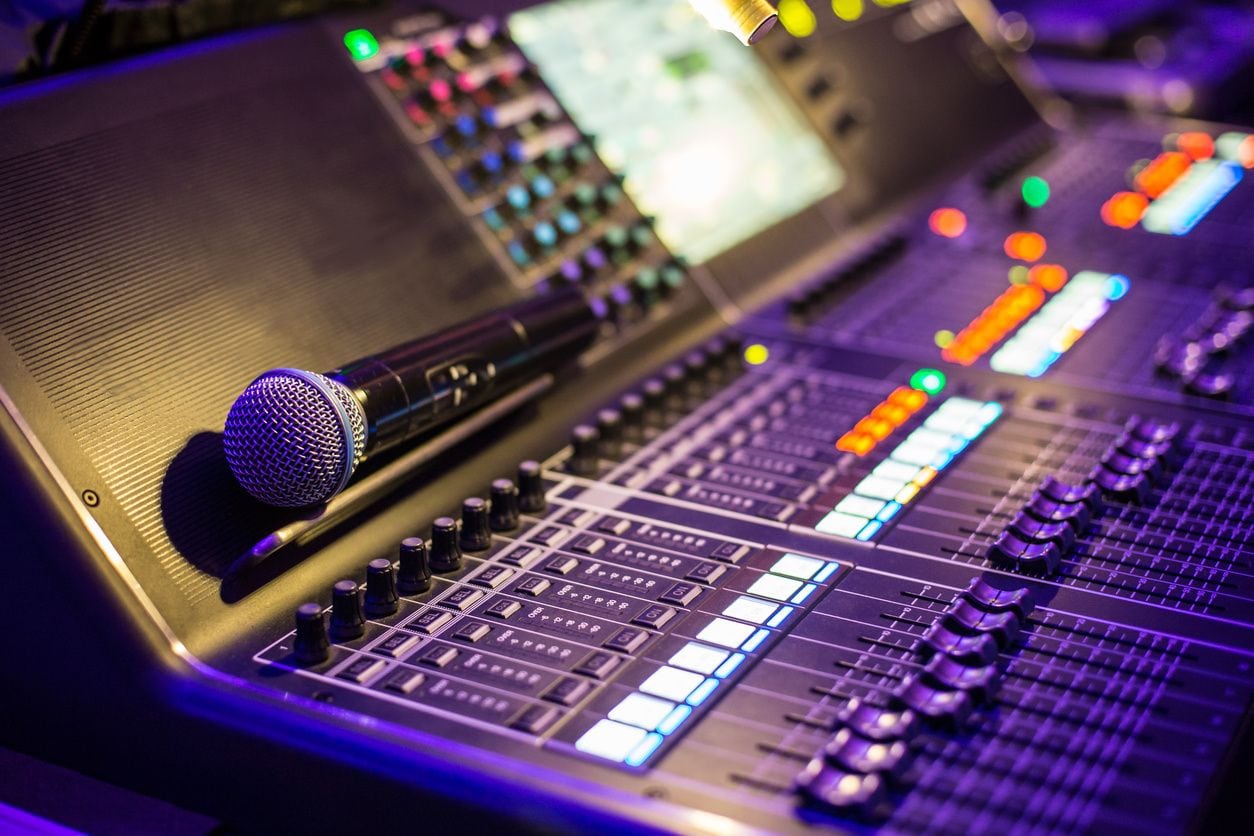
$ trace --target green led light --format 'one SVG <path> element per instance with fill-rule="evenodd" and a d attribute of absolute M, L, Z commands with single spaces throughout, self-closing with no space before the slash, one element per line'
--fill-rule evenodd
<path fill-rule="evenodd" d="M 922 391 L 929 395 L 935 395 L 944 389 L 946 382 L 946 377 L 940 370 L 929 368 L 922 368 L 912 375 L 909 382 L 911 388 Z"/>
<path fill-rule="evenodd" d="M 1025 204 L 1034 208 L 1042 206 L 1048 201 L 1050 194 L 1050 187 L 1047 181 L 1037 176 L 1028 176 L 1023 182 L 1021 189 L 1022 198 Z"/>
<path fill-rule="evenodd" d="M 360 61 L 374 57 L 379 51 L 379 45 L 372 33 L 364 29 L 358 29 L 347 32 L 343 39 L 343 43 L 354 59 Z"/>

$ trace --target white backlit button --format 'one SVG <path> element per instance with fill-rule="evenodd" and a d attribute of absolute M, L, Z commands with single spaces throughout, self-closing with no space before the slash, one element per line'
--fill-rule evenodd
<path fill-rule="evenodd" d="M 770 574 L 764 574 L 748 587 L 747 591 L 751 594 L 779 601 L 787 601 L 802 585 L 802 581 Z M 865 526 L 865 519 L 861 523 Z"/>
<path fill-rule="evenodd" d="M 777 608 L 777 605 L 758 599 L 745 596 L 740 596 L 724 608 L 723 615 L 756 624 L 763 624 L 772 616 Z"/>
<path fill-rule="evenodd" d="M 908 479 L 889 479 L 870 475 L 863 478 L 853 490 L 860 495 L 886 500 L 892 499 L 896 492 L 900 490 L 901 486 L 909 481 Z"/>
<path fill-rule="evenodd" d="M 866 519 L 832 511 L 815 525 L 815 529 L 820 532 L 851 539 L 866 525 Z"/>
<path fill-rule="evenodd" d="M 855 494 L 850 494 L 841 500 L 835 507 L 835 511 L 869 519 L 874 518 L 885 504 L 883 500 L 873 499 Z"/>
<path fill-rule="evenodd" d="M 648 734 L 645 730 L 632 726 L 605 719 L 599 721 L 576 741 L 575 746 L 577 750 L 595 756 L 622 763 L 630 753 Z"/>
<path fill-rule="evenodd" d="M 675 703 L 639 693 L 631 693 L 610 711 L 608 716 L 612 720 L 633 725 L 648 731 L 654 730 L 675 707 Z"/>
<path fill-rule="evenodd" d="M 649 676 L 639 687 L 641 691 L 676 702 L 683 701 L 705 678 L 699 674 L 668 666 L 664 666 Z"/>
<path fill-rule="evenodd" d="M 698 633 L 697 638 L 726 648 L 738 648 L 754 630 L 753 626 L 721 618 L 717 618 Z"/>
<path fill-rule="evenodd" d="M 773 573 L 803 580 L 810 580 L 824 565 L 824 561 L 791 553 L 783 555 L 769 570 Z"/>
<path fill-rule="evenodd" d="M 906 464 L 889 459 L 882 462 L 871 471 L 871 475 L 895 481 L 911 481 L 918 469 Z"/>
<path fill-rule="evenodd" d="M 726 659 L 729 654 L 726 651 L 693 642 L 688 642 L 668 660 L 670 665 L 707 675 L 713 673 Z"/>

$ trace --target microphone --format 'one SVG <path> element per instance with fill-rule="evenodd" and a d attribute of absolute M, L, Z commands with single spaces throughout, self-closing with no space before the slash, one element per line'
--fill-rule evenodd
<path fill-rule="evenodd" d="M 286 367 L 267 371 L 254 380 L 234 402 L 226 419 L 223 442 L 229 468 L 239 483 L 253 497 L 272 506 L 297 507 L 325 502 L 343 489 L 358 466 L 369 457 L 400 444 L 472 410 L 512 388 L 571 361 L 597 338 L 601 316 L 577 288 L 569 287 L 501 309 L 321 374 Z"/>

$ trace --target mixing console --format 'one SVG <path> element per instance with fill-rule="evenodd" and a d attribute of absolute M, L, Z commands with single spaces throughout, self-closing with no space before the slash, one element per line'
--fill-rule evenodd
<path fill-rule="evenodd" d="M 81 117 L 57 144 L 24 130 L 0 143 L 0 185 L 20 197 L 21 215 L 1 225 L 0 349 L 5 461 L 27 489 L 3 524 L 32 534 L 42 560 L 16 561 L 14 586 L 73 603 L 75 617 L 50 627 L 39 606 L 19 601 L 20 669 L 46 672 L 10 683 L 22 706 L 66 732 L 56 755 L 74 761 L 82 739 L 102 740 L 90 767 L 257 830 L 413 825 L 421 813 L 456 830 L 971 833 L 1188 832 L 1218 828 L 1241 782 L 1254 689 L 1254 278 L 1249 265 L 1254 137 L 1238 127 L 1096 116 L 1062 130 L 1045 124 L 954 3 L 837 4 L 812 33 L 743 49 L 670 0 L 584 0 L 468 22 L 433 10 L 355 9 L 93 77 L 85 92 L 53 86 L 0 101 L 8 124 Z M 313 509 L 263 508 L 230 479 L 219 429 L 235 395 L 268 363 L 323 369 L 506 303 L 581 287 L 601 335 L 593 348 L 478 414 L 489 431 L 433 434 L 412 451 L 373 453 L 341 496 Z M 174 213 L 133 183 L 151 164 L 154 183 L 221 183 Z M 91 159 L 108 206 L 34 174 Z M 133 124 L 113 123 L 86 102 L 144 103 Z M 205 799 L 200 773 L 231 778 L 230 798 Z M 111 244 L 90 269 L 75 254 L 81 238 Z M 155 154 L 205 134 L 210 153 Z M 203 121 L 248 103 L 224 134 Z M 78 706 L 85 670 L 102 704 Z M 48 671 L 46 647 L 66 648 Z"/>

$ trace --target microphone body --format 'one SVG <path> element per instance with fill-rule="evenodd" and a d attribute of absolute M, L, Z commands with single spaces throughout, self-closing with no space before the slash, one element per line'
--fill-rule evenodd
<path fill-rule="evenodd" d="M 225 422 L 224 445 L 228 463 L 237 480 L 254 497 L 268 504 L 295 507 L 328 501 L 346 485 L 356 467 L 368 457 L 401 444 L 474 409 L 517 386 L 569 362 L 594 341 L 600 326 L 599 316 L 577 288 L 568 288 L 504 308 L 320 374 L 279 368 L 262 374 L 236 399 Z"/>

